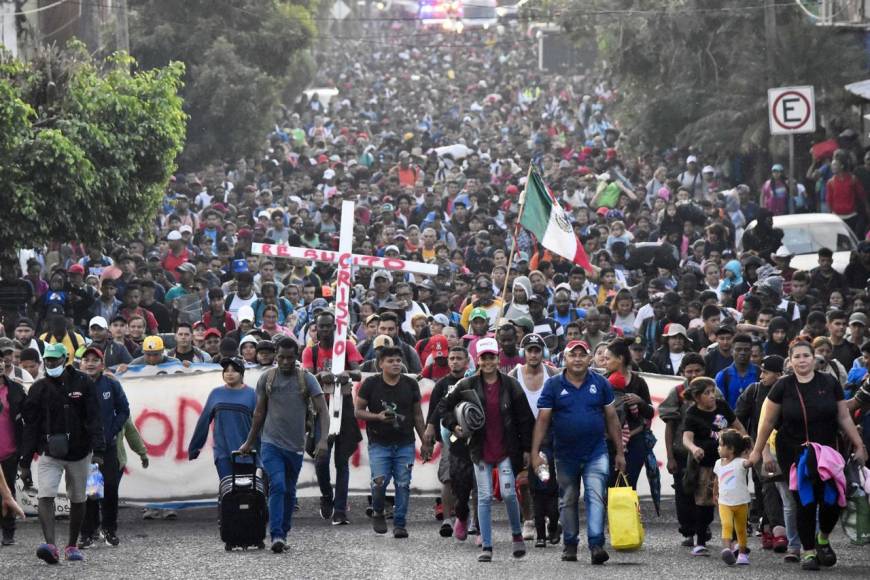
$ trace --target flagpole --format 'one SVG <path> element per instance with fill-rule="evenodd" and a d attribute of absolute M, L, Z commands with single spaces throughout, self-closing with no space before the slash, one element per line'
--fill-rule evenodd
<path fill-rule="evenodd" d="M 509 273 L 516 251 L 518 237 L 521 224 L 520 224 L 525 204 L 527 191 L 531 177 L 532 167 L 532 162 L 530 159 L 529 168 L 527 174 L 527 180 L 524 188 L 520 195 L 519 204 L 519 208 L 514 230 L 512 245 L 507 264 L 507 270 L 503 290 L 501 296 L 503 300 L 506 295 L 509 281 Z"/>

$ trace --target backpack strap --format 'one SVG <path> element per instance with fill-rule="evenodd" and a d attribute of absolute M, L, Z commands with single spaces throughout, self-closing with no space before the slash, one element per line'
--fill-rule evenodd
<path fill-rule="evenodd" d="M 301 364 L 297 364 L 297 380 L 299 389 L 304 401 L 307 403 L 310 397 L 305 378 L 306 372 Z"/>
<path fill-rule="evenodd" d="M 267 371 L 266 375 L 266 379 L 265 390 L 267 396 L 271 396 L 272 389 L 277 373 L 277 368 L 272 368 Z"/>
<path fill-rule="evenodd" d="M 808 445 L 810 441 L 808 431 L 808 421 L 806 409 L 803 397 L 799 389 L 799 383 L 796 376 L 794 380 L 795 391 L 796 391 L 801 408 L 804 420 L 805 434 L 806 439 L 803 445 Z"/>
<path fill-rule="evenodd" d="M 73 330 L 74 331 L 69 333 L 69 334 L 72 346 L 72 353 L 74 357 L 76 352 L 77 352 L 80 345 L 75 331 Z"/>

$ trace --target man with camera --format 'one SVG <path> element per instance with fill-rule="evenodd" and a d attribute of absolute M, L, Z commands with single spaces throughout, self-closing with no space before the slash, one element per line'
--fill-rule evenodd
<path fill-rule="evenodd" d="M 381 373 L 367 378 L 362 384 L 355 403 L 355 417 L 366 422 L 369 442 L 368 450 L 371 473 L 372 505 L 373 512 L 372 521 L 374 531 L 379 534 L 386 534 L 387 530 L 384 508 L 387 486 L 392 478 L 395 488 L 394 537 L 400 539 L 407 538 L 406 517 L 409 504 L 412 467 L 415 461 L 415 431 L 423 444 L 421 454 L 425 462 L 431 456 L 432 446 L 424 440 L 425 424 L 421 404 L 421 394 L 418 382 L 402 374 L 402 350 L 394 346 L 382 348 L 378 354 Z"/>
<path fill-rule="evenodd" d="M 345 339 L 346 349 L 345 354 L 347 371 L 335 376 L 332 371 L 333 346 L 336 328 L 335 315 L 330 311 L 323 311 L 315 318 L 317 343 L 305 349 L 301 358 L 304 369 L 315 375 L 323 390 L 328 408 L 330 397 L 335 395 L 335 389 L 340 388 L 342 400 L 342 417 L 341 428 L 337 437 L 328 439 L 328 452 L 315 460 L 315 470 L 318 483 L 321 491 L 320 514 L 323 519 L 332 519 L 332 525 L 345 525 L 349 523 L 346 516 L 349 479 L 349 460 L 362 438 L 354 413 L 352 390 L 352 382 L 361 380 L 359 364 L 363 359 L 352 342 Z M 334 492 L 330 480 L 329 457 L 334 448 L 335 454 L 336 479 Z M 312 435 L 316 441 L 319 435 L 316 428 Z"/>
<path fill-rule="evenodd" d="M 67 495 L 70 501 L 69 538 L 63 554 L 68 561 L 81 561 L 85 558 L 76 545 L 86 510 L 86 486 L 91 464 L 102 465 L 106 442 L 104 436 L 100 408 L 93 381 L 86 375 L 67 364 L 68 356 L 66 347 L 61 344 L 47 344 L 43 356 L 46 376 L 32 384 L 22 409 L 25 425 L 20 465 L 22 479 L 27 487 L 32 485 L 30 467 L 34 453 L 41 455 L 38 462 L 38 513 L 45 541 L 37 550 L 37 557 L 50 564 L 57 564 L 60 558 L 55 542 L 55 501 L 61 477 L 65 475 Z"/>

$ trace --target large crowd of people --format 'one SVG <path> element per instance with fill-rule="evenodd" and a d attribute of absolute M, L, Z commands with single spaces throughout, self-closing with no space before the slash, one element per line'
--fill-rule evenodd
<path fill-rule="evenodd" d="M 29 481 L 31 460 L 38 454 L 39 512 L 45 538 L 36 555 L 50 564 L 59 561 L 53 513 L 61 473 L 72 505 L 64 557 L 75 561 L 98 540 L 117 546 L 117 491 L 126 458 L 124 440 L 148 466 L 119 377 L 134 365 L 219 363 L 224 371 L 190 442 L 190 459 L 198 457 L 214 421 L 214 463 L 220 477 L 231 472 L 232 452 L 255 449 L 269 481 L 269 534 L 274 552 L 283 552 L 296 504 L 296 485 L 305 451 L 315 457 L 323 518 L 348 525 L 348 461 L 363 438 L 357 419 L 365 422 L 371 477 L 371 525 L 383 535 L 391 508 L 394 538 L 405 538 L 416 445 L 426 460 L 440 443 L 440 536 L 478 540 L 480 562 L 493 559 L 492 504 L 498 495 L 508 511 L 513 557 L 523 557 L 528 539 L 537 547 L 563 542 L 562 560 L 575 561 L 580 538 L 579 493 L 582 482 L 591 563 L 607 562 L 604 525 L 607 489 L 623 471 L 633 487 L 642 475 L 655 411 L 667 425 L 665 466 L 673 475 L 679 537 L 693 556 L 706 556 L 717 504 L 722 525 L 724 563 L 748 565 L 747 528 L 760 530 L 761 545 L 810 570 L 837 562 L 829 538 L 843 505 L 824 476 L 806 471 L 807 461 L 834 477 L 846 460 L 866 461 L 869 350 L 867 326 L 870 241 L 865 241 L 870 158 L 849 134 L 796 185 L 777 163 L 766 181 L 755 182 L 711 151 L 629 151 L 611 107 L 620 99 L 618 84 L 597 66 L 560 75 L 536 71 L 535 45 L 520 35 L 468 30 L 454 42 L 396 24 L 389 35 L 368 33 L 335 45 L 320 61 L 315 86 L 327 88 L 284 109 L 266 145 L 252 157 L 175 175 L 150 230 L 100 248 L 65 239 L 45 248 L 23 250 L 0 270 L 0 342 L 5 370 L 0 389 L 0 457 L 6 482 Z M 345 372 L 333 374 L 336 264 L 252 254 L 254 241 L 336 251 L 343 200 L 355 201 L 354 253 L 437 264 L 437 276 L 355 266 Z M 793 256 L 771 218 L 788 210 L 826 209 L 842 217 L 861 241 L 844 272 L 833 268 L 833 248 L 818 249 L 818 265 L 806 272 L 789 266 Z M 541 175 L 585 249 L 591 269 L 565 260 L 518 225 L 523 189 L 531 167 Z M 641 372 L 685 377 L 656 409 Z M 107 489 L 100 503 L 85 496 L 90 464 L 99 463 Z M 342 396 L 341 432 L 329 438 L 328 400 Z M 436 381 L 426 415 L 421 404 L 420 377 Z M 3 545 L 15 542 L 14 517 L 3 518 Z M 245 371 L 264 369 L 256 385 L 246 386 Z M 176 517 L 175 512 L 147 510 L 145 518 Z M 396 499 L 389 509 L 386 490 L 392 481 Z M 797 463 L 799 488 L 787 476 Z"/>

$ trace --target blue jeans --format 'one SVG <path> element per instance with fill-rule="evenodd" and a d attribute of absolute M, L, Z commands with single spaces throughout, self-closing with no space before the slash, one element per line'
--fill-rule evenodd
<path fill-rule="evenodd" d="M 579 541 L 579 510 L 578 505 L 580 482 L 582 478 L 587 519 L 587 538 L 589 547 L 604 547 L 604 520 L 606 512 L 606 489 L 609 473 L 609 458 L 606 452 L 599 456 L 585 461 L 575 461 L 556 458 L 556 475 L 560 490 L 560 517 L 563 527 L 564 545 L 577 545 Z"/>
<path fill-rule="evenodd" d="M 382 514 L 384 509 L 386 490 L 392 478 L 395 487 L 394 528 L 406 528 L 406 516 L 409 505 L 410 485 L 413 465 L 415 461 L 415 444 L 396 445 L 388 446 L 370 443 L 368 449 L 371 477 L 372 508 L 374 513 Z"/>
<path fill-rule="evenodd" d="M 512 534 L 517 535 L 522 534 L 520 509 L 516 493 L 515 478 L 511 464 L 510 458 L 504 458 L 498 465 L 482 462 L 475 464 L 475 478 L 477 483 L 478 501 L 478 519 L 483 548 L 492 548 L 492 526 L 491 507 L 493 495 L 492 485 L 493 481 L 492 470 L 497 467 L 499 475 L 499 484 L 502 498 L 507 511 Z"/>
<path fill-rule="evenodd" d="M 334 462 L 336 471 L 335 489 L 333 493 L 329 463 L 330 456 L 334 449 L 334 441 L 330 439 L 328 445 L 328 452 L 321 458 L 315 460 L 315 473 L 322 497 L 326 497 L 333 501 L 335 512 L 347 512 L 347 504 L 349 480 L 349 457 L 340 455 L 339 450 L 335 450 Z"/>
<path fill-rule="evenodd" d="M 797 508 L 795 500 L 787 482 L 778 480 L 775 484 L 782 501 L 784 525 L 788 542 L 788 549 L 795 551 L 800 551 L 801 545 L 797 525 Z"/>
<path fill-rule="evenodd" d="M 303 454 L 290 451 L 269 443 L 263 442 L 261 446 L 261 455 L 263 466 L 269 478 L 269 520 L 270 534 L 272 541 L 279 540 L 285 540 L 290 529 L 296 502 L 296 485 L 303 462 Z"/>

